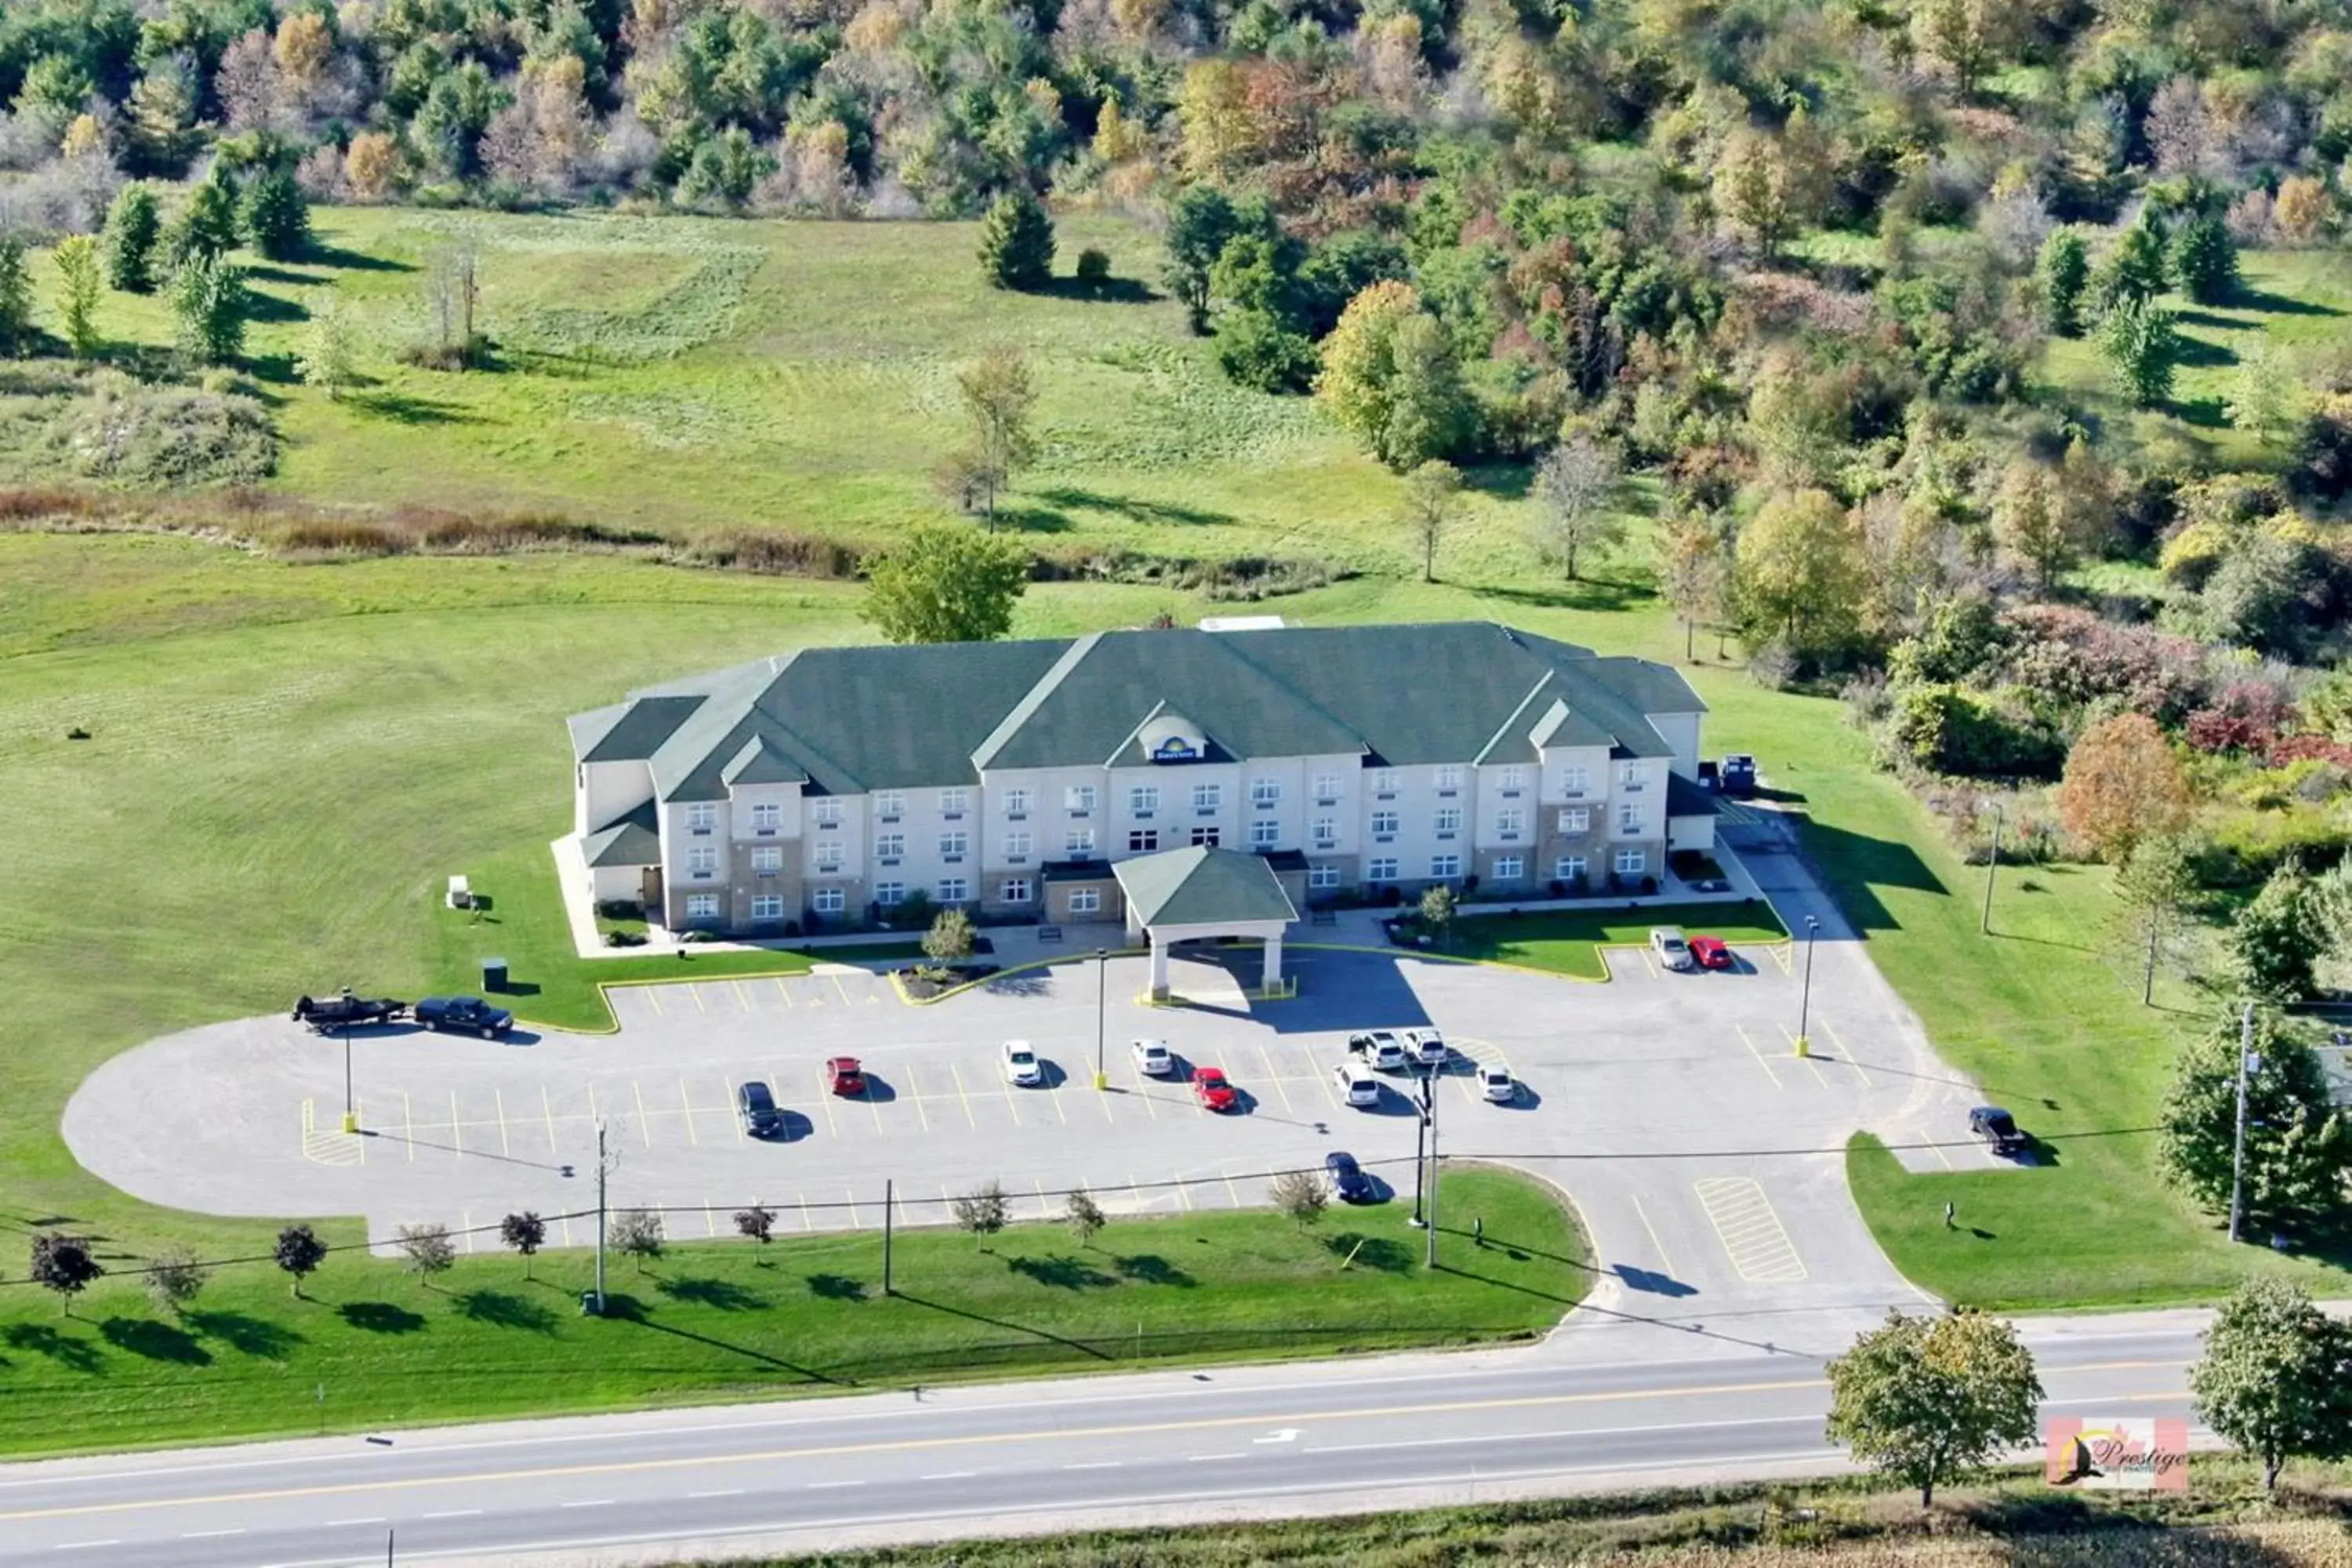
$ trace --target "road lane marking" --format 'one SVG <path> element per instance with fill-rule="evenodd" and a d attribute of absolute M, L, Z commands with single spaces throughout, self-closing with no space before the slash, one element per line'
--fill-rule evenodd
<path fill-rule="evenodd" d="M 561 1509 L 570 1510 L 597 1508 L 614 1506 L 614 1500 L 587 1500 L 564 1502 L 559 1505 Z"/>
<path fill-rule="evenodd" d="M 1630 1195 L 1638 1217 L 1651 1240 L 1665 1273 L 1670 1278 L 1679 1278 L 1670 1256 L 1656 1230 L 1636 1195 Z"/>
<path fill-rule="evenodd" d="M 1783 1089 L 1784 1087 L 1763 1054 L 1757 1047 L 1743 1026 L 1735 1022 L 1734 1027 L 1760 1068 L 1764 1071 L 1776 1089 Z"/>
<path fill-rule="evenodd" d="M 919 1480 L 927 1482 L 969 1479 L 974 1478 L 980 1472 L 969 1470 L 935 1473 L 920 1477 Z"/>
<path fill-rule="evenodd" d="M 861 1487 L 868 1483 L 863 1479 L 845 1479 L 806 1483 L 806 1489 L 827 1489 Z"/>
<path fill-rule="evenodd" d="M 1273 1416 L 1258 1414 L 1057 1429 L 1049 1433 L 1009 1431 L 740 1452 L 719 1457 L 728 1463 L 771 1464 L 814 1458 L 1003 1446 L 1015 1442 L 1097 1440 L 1173 1432 L 1265 1427 L 1269 1420 L 1305 1426 L 1570 1405 L 1626 1404 L 1655 1400 L 1810 1391 L 1827 1387 L 1823 1377 L 1773 1381 L 1598 1391 L 1322 1411 Z M 613 1460 L 449 1475 L 391 1478 L 198 1495 L 69 1505 L 0 1512 L 0 1521 L 145 1512 L 169 1508 L 274 1501 L 300 1498 L 406 1491 L 458 1482 L 499 1484 L 603 1475 L 658 1472 L 709 1466 L 714 1456 L 696 1454 L 647 1459 Z M 2173 1361 L 2126 1361 L 2051 1369 L 2054 1377 L 2131 1370 L 2176 1369 Z M 2101 1395 L 2085 1403 L 2181 1401 L 2187 1394 L 2177 1392 Z M 1709 1419 L 1685 1424 L 1693 1429 L 1723 1424 Z M 428 1517 L 463 1517 L 482 1511 L 471 1510 Z"/>
<path fill-rule="evenodd" d="M 52 1549 L 58 1551 L 68 1551 L 110 1547 L 121 1544 L 119 1538 L 105 1540 L 59 1543 Z"/>
<path fill-rule="evenodd" d="M 372 1516 L 329 1521 L 324 1528 L 337 1528 L 380 1524 L 386 1522 L 386 1516 Z"/>
<path fill-rule="evenodd" d="M 484 1510 L 480 1509 L 467 1509 L 426 1513 L 420 1517 L 427 1519 L 440 1519 L 471 1517 L 477 1517 L 482 1514 Z"/>
<path fill-rule="evenodd" d="M 716 1489 L 690 1492 L 687 1494 L 688 1500 L 697 1500 L 742 1495 L 744 1489 Z"/>
<path fill-rule="evenodd" d="M 247 1532 L 244 1527 L 236 1527 L 197 1531 L 184 1532 L 179 1538 L 184 1540 L 198 1540 L 237 1536 Z"/>
<path fill-rule="evenodd" d="M 1747 1177 L 1704 1178 L 1692 1184 L 1706 1215 L 1738 1275 L 1750 1283 L 1795 1283 L 1809 1278 L 1790 1237 L 1759 1184 Z"/>
<path fill-rule="evenodd" d="M 1123 1468 L 1124 1461 L 1116 1460 L 1067 1463 L 1061 1467 L 1064 1470 L 1085 1470 Z"/>

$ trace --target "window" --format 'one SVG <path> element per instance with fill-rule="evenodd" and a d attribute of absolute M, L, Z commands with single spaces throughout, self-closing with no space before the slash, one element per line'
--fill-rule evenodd
<path fill-rule="evenodd" d="M 1506 807 L 1496 810 L 1495 822 L 1497 835 L 1505 840 L 1517 839 L 1525 830 L 1525 810 L 1517 807 Z"/>
<path fill-rule="evenodd" d="M 968 850 L 969 837 L 965 830 L 956 829 L 943 832 L 939 838 L 939 847 L 941 857 L 951 863 L 961 859 Z"/>
<path fill-rule="evenodd" d="M 1090 856 L 1094 853 L 1095 837 L 1092 829 L 1072 829 L 1066 835 L 1065 854 L 1069 858 L 1083 858 Z"/>
<path fill-rule="evenodd" d="M 1281 834 L 1278 821 L 1269 819 L 1255 821 L 1251 826 L 1251 844 L 1257 848 L 1272 848 L 1279 843 Z"/>
<path fill-rule="evenodd" d="M 1139 829 L 1130 831 L 1128 837 L 1128 848 L 1130 853 L 1149 853 L 1156 851 L 1159 847 L 1159 832 L 1155 829 Z"/>
<path fill-rule="evenodd" d="M 782 826 L 782 805 L 776 803 L 754 804 L 751 809 L 751 822 L 755 834 L 773 835 Z"/>
<path fill-rule="evenodd" d="M 1464 814 L 1459 807 L 1442 807 L 1434 814 L 1434 829 L 1441 835 L 1452 835 L 1460 832 Z"/>
<path fill-rule="evenodd" d="M 966 901 L 969 897 L 969 883 L 964 878 L 946 878 L 940 879 L 936 885 L 936 901 L 944 904 L 955 904 Z"/>
<path fill-rule="evenodd" d="M 1003 800 L 1004 812 L 1009 818 L 1018 819 L 1025 816 L 1031 808 L 1031 791 L 1024 787 L 1008 788 L 1003 794 Z"/>
<path fill-rule="evenodd" d="M 1633 833 L 1641 830 L 1641 811 L 1638 803 L 1620 803 L 1617 817 L 1617 828 L 1620 833 Z"/>
<path fill-rule="evenodd" d="M 812 810 L 814 825 L 820 829 L 835 829 L 839 827 L 843 819 L 842 806 L 839 800 L 828 797 L 820 799 L 814 804 Z"/>
<path fill-rule="evenodd" d="M 780 847 L 764 846 L 753 848 L 751 855 L 751 867 L 755 874 L 761 877 L 775 877 L 782 869 L 782 852 Z"/>
<path fill-rule="evenodd" d="M 1025 861 L 1033 852 L 1033 838 L 1028 831 L 1013 831 L 1004 834 L 1003 841 L 1003 850 L 1007 863 L 1021 863 Z"/>
<path fill-rule="evenodd" d="M 1222 808 L 1222 785 L 1214 784 L 1198 784 L 1192 786 L 1192 796 L 1193 808 L 1197 811 L 1215 811 Z"/>
<path fill-rule="evenodd" d="M 1318 817 L 1311 824 L 1311 837 L 1317 847 L 1328 849 L 1336 847 L 1338 835 L 1337 819 L 1332 817 Z"/>
<path fill-rule="evenodd" d="M 1371 788 L 1378 794 L 1386 795 L 1394 794 L 1399 786 L 1399 775 L 1394 770 L 1376 770 L 1372 774 Z"/>
<path fill-rule="evenodd" d="M 1027 879 L 1015 878 L 1003 880 L 1000 887 L 1000 901 L 1008 904 L 1027 904 L 1031 899 L 1031 883 Z"/>
<path fill-rule="evenodd" d="M 1640 791 L 1643 786 L 1643 771 L 1640 764 L 1629 763 L 1622 765 L 1621 772 L 1621 784 L 1626 791 Z"/>
<path fill-rule="evenodd" d="M 1558 814 L 1558 831 L 1563 834 L 1580 834 L 1590 830 L 1590 809 L 1583 807 L 1562 808 Z"/>
<path fill-rule="evenodd" d="M 837 875 L 843 868 L 844 847 L 838 840 L 822 840 L 815 846 L 814 861 L 816 872 L 821 875 Z"/>
<path fill-rule="evenodd" d="M 781 895 L 757 895 L 751 899 L 750 907 L 751 918 L 755 921 L 774 921 L 783 919 L 784 900 Z"/>
<path fill-rule="evenodd" d="M 1555 879 L 1564 882 L 1574 882 L 1582 879 L 1586 872 L 1586 860 L 1581 857 L 1564 857 L 1556 860 L 1554 869 Z"/>
<path fill-rule="evenodd" d="M 1516 794 L 1525 787 L 1525 768 L 1516 763 L 1500 766 L 1496 771 L 1496 781 L 1498 788 L 1507 796 Z"/>
<path fill-rule="evenodd" d="M 840 914 L 845 910 L 845 893 L 843 889 L 835 887 L 815 889 L 813 897 L 813 910 L 821 914 Z"/>
<path fill-rule="evenodd" d="M 1259 809 L 1272 809 L 1280 804 L 1281 789 L 1278 781 L 1271 779 L 1259 779 L 1252 782 L 1251 792 L 1253 805 Z"/>
<path fill-rule="evenodd" d="M 1341 791 L 1341 782 L 1339 775 L 1331 773 L 1318 773 L 1313 779 L 1313 794 L 1318 802 L 1328 804 L 1336 802 Z"/>
<path fill-rule="evenodd" d="M 688 920 L 716 919 L 719 911 L 719 901 L 717 894 L 690 894 L 686 900 L 686 913 Z"/>
<path fill-rule="evenodd" d="M 886 908 L 894 907 L 904 901 L 906 890 L 905 884 L 898 881 L 878 881 L 875 888 L 876 903 Z"/>
<path fill-rule="evenodd" d="M 1400 814 L 1393 810 L 1380 810 L 1372 813 L 1370 818 L 1370 830 L 1375 836 L 1391 837 L 1399 830 Z"/>
<path fill-rule="evenodd" d="M 1321 864 L 1309 867 L 1307 884 L 1312 889 L 1328 889 L 1340 886 L 1340 871 L 1339 866 Z"/>
<path fill-rule="evenodd" d="M 939 809 L 945 816 L 959 816 L 969 810 L 969 789 L 962 787 L 953 787 L 941 790 L 939 795 Z"/>
<path fill-rule="evenodd" d="M 701 878 L 715 875 L 717 868 L 717 849 L 708 846 L 697 846 L 688 848 L 687 859 L 688 869 L 692 876 Z"/>
<path fill-rule="evenodd" d="M 1447 879 L 1458 877 L 1461 871 L 1461 858 L 1455 854 L 1444 854 L 1432 857 L 1430 873 L 1432 878 Z"/>
<path fill-rule="evenodd" d="M 880 819 L 886 821 L 894 820 L 904 813 L 904 797 L 902 793 L 898 791 L 880 791 L 875 793 L 872 797 L 875 811 Z"/>
<path fill-rule="evenodd" d="M 1157 786 L 1142 785 L 1130 787 L 1129 794 L 1129 808 L 1131 814 L 1139 817 L 1147 817 L 1158 810 L 1160 792 Z"/>
<path fill-rule="evenodd" d="M 1612 862 L 1614 871 L 1620 876 L 1635 876 L 1643 873 L 1646 862 L 1644 850 L 1635 849 L 1619 849 L 1615 854 Z"/>
<path fill-rule="evenodd" d="M 1069 902 L 1069 909 L 1072 915 L 1099 913 L 1101 904 L 1100 889 L 1092 888 L 1078 888 L 1072 890 Z"/>
<path fill-rule="evenodd" d="M 1492 866 L 1492 875 L 1495 879 L 1500 881 L 1516 881 L 1524 875 L 1524 858 L 1517 855 L 1496 856 Z"/>
<path fill-rule="evenodd" d="M 1080 814 L 1091 813 L 1096 804 L 1096 789 L 1091 784 L 1067 786 L 1065 792 L 1066 805 L 1068 810 Z"/>
<path fill-rule="evenodd" d="M 1583 795 L 1589 787 L 1589 773 L 1584 767 L 1571 767 L 1564 768 L 1561 777 L 1563 793 L 1571 796 Z"/>
<path fill-rule="evenodd" d="M 1462 770 L 1459 765 L 1447 764 L 1437 767 L 1434 773 L 1435 787 L 1442 791 L 1456 791 L 1462 786 Z"/>
<path fill-rule="evenodd" d="M 1217 847 L 1221 838 L 1220 830 L 1213 826 L 1197 827 L 1191 830 L 1190 842 L 1192 847 Z"/>
<path fill-rule="evenodd" d="M 1368 879 L 1375 882 L 1394 881 L 1398 874 L 1398 861 L 1392 858 L 1376 858 L 1368 861 L 1366 870 Z"/>
<path fill-rule="evenodd" d="M 687 821 L 689 831 L 698 835 L 708 834 L 714 829 L 717 819 L 717 806 L 715 803 L 698 802 L 688 805 L 687 812 Z"/>
<path fill-rule="evenodd" d="M 875 852 L 883 864 L 895 864 L 904 854 L 905 838 L 902 833 L 886 833 L 877 835 L 875 843 Z"/>

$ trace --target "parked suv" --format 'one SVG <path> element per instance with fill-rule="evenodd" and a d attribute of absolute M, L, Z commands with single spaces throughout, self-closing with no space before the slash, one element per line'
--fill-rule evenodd
<path fill-rule="evenodd" d="M 1380 1070 L 1401 1070 L 1409 1065 L 1411 1058 L 1403 1044 L 1391 1030 L 1375 1030 L 1351 1035 L 1348 1043 L 1349 1051 L 1363 1059 L 1367 1065 Z"/>
<path fill-rule="evenodd" d="M 1443 1068 L 1450 1063 L 1452 1052 L 1437 1029 L 1406 1031 L 1404 1037 L 1409 1044 L 1414 1063 L 1422 1067 Z"/>
<path fill-rule="evenodd" d="M 1340 1096 L 1349 1106 L 1360 1107 L 1376 1107 L 1381 1100 L 1381 1088 L 1379 1080 L 1370 1068 L 1360 1061 L 1350 1060 L 1334 1066 L 1332 1076 Z"/>

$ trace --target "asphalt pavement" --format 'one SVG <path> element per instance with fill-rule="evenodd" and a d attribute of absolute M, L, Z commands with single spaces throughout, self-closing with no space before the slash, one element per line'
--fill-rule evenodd
<path fill-rule="evenodd" d="M 0 1467 L 0 1562 L 194 1568 L 352 1564 L 399 1562 L 577 1564 L 688 1560 L 702 1553 L 808 1551 L 895 1540 L 1415 1506 L 1711 1479 L 1827 1472 L 1843 1462 L 1821 1436 L 1827 1394 L 1822 1360 L 1681 1324 L 1667 1327 L 1580 1311 L 1543 1348 L 897 1392 L 830 1400 L 537 1421 Z M 2184 1311 L 2026 1322 L 2053 1415 L 2185 1415 L 2186 1373 L 2206 1315 Z"/>

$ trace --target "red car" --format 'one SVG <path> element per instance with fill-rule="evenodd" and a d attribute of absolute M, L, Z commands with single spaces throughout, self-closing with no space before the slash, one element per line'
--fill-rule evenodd
<path fill-rule="evenodd" d="M 1733 958 L 1727 945 L 1721 939 L 1706 935 L 1696 935 L 1688 939 L 1687 949 L 1699 967 L 1713 970 L 1727 970 L 1733 968 Z"/>
<path fill-rule="evenodd" d="M 1213 1067 L 1195 1068 L 1192 1079 L 1192 1088 L 1195 1098 L 1203 1108 L 1219 1112 L 1234 1110 L 1237 1103 L 1237 1091 L 1220 1068 Z"/>
<path fill-rule="evenodd" d="M 826 1060 L 824 1067 L 829 1089 L 835 1096 L 856 1096 L 866 1093 L 866 1082 L 859 1059 L 848 1057 L 836 1057 Z"/>

